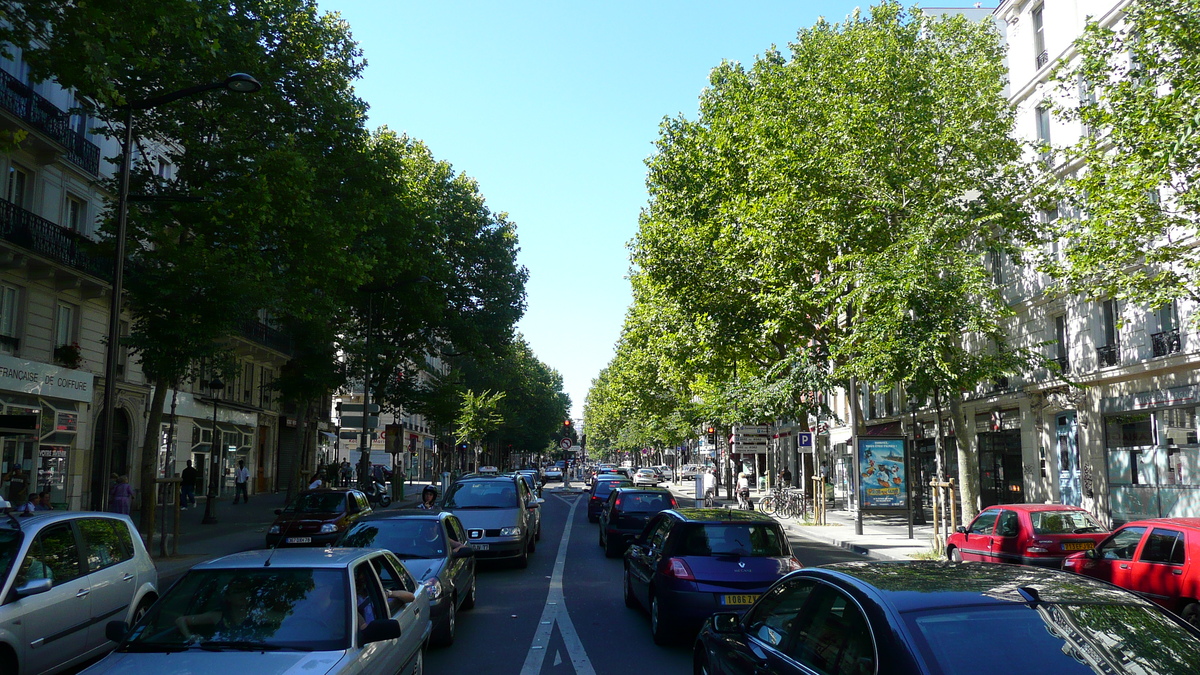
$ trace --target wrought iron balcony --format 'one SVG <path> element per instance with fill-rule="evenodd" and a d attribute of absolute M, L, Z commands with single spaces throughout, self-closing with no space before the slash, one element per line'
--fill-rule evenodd
<path fill-rule="evenodd" d="M 7 72 L 0 70 L 0 107 L 28 123 L 66 149 L 65 158 L 91 175 L 99 175 L 100 148 L 70 127 L 70 116 L 43 97 L 34 92 L 31 88 Z"/>
<path fill-rule="evenodd" d="M 113 264 L 111 259 L 98 255 L 94 251 L 95 243 L 80 235 L 25 210 L 6 200 L 0 199 L 0 238 L 33 252 L 50 258 L 57 262 L 110 282 L 112 278 Z"/>
<path fill-rule="evenodd" d="M 1181 337 L 1178 327 L 1176 329 L 1165 331 L 1151 335 L 1154 356 L 1157 357 L 1169 355 L 1181 351 Z"/>
<path fill-rule="evenodd" d="M 1047 64 L 1049 59 L 1047 50 L 1044 50 L 1036 56 L 1036 68 L 1040 69 Z"/>
<path fill-rule="evenodd" d="M 250 320 L 242 322 L 239 326 L 240 333 L 244 338 L 288 355 L 293 354 L 293 343 L 288 335 L 259 321 Z"/>
<path fill-rule="evenodd" d="M 1118 365 L 1119 361 L 1119 344 L 1113 344 L 1096 348 L 1100 368 L 1101 367 L 1109 367 Z"/>

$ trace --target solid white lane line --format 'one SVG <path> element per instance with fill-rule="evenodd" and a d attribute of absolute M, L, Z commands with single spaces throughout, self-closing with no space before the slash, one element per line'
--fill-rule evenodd
<path fill-rule="evenodd" d="M 558 625 L 569 657 L 577 675 L 596 675 L 592 667 L 567 611 L 564 602 L 562 583 L 566 557 L 573 521 L 573 517 L 580 500 L 576 499 L 571 501 L 564 531 L 557 553 L 548 593 L 547 601 L 531 646 L 520 675 L 539 675 L 544 663 L 548 643 L 552 635 L 554 624 Z"/>

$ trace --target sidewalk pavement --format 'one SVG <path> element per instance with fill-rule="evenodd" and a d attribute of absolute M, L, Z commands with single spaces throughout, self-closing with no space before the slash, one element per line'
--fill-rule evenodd
<path fill-rule="evenodd" d="M 831 510 L 826 513 L 827 525 L 814 525 L 799 518 L 775 516 L 789 533 L 807 539 L 836 546 L 862 555 L 880 560 L 898 560 L 909 561 L 933 554 L 933 529 L 931 524 L 913 526 L 913 539 L 908 536 L 907 514 L 885 515 L 863 514 L 863 534 L 855 534 L 855 515 L 852 511 Z M 676 494 L 681 506 L 690 506 L 694 499 L 694 485 L 690 480 L 679 484 L 671 483 L 670 488 Z M 750 498 L 756 504 L 769 493 L 752 489 Z M 736 500 L 717 499 L 719 505 L 728 508 L 736 508 Z M 719 496 L 726 494 L 723 485 Z"/>
<path fill-rule="evenodd" d="M 161 531 L 156 532 L 151 554 L 158 571 L 161 588 L 165 588 L 179 576 L 198 563 L 217 557 L 243 551 L 264 548 L 267 530 L 276 517 L 275 510 L 286 506 L 286 492 L 273 493 L 261 493 L 251 496 L 249 502 L 235 505 L 227 498 L 218 499 L 214 507 L 215 524 L 201 524 L 205 511 L 205 498 L 198 497 L 196 506 L 180 512 L 180 531 L 177 555 L 164 557 L 159 555 L 159 538 Z M 420 492 L 427 483 L 405 483 L 405 499 L 395 499 L 386 510 L 415 506 L 419 501 Z"/>

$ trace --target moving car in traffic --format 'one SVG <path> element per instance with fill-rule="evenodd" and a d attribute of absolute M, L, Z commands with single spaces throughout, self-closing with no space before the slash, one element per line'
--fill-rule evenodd
<path fill-rule="evenodd" d="M 449 646 L 456 637 L 458 609 L 471 609 L 475 606 L 477 581 L 473 549 L 466 544 L 468 537 L 458 518 L 450 513 L 425 510 L 402 510 L 374 514 L 360 519 L 340 537 L 334 546 L 361 548 L 381 548 L 392 551 L 418 583 L 427 586 L 433 628 L 432 643 L 439 646 Z"/>
<path fill-rule="evenodd" d="M 653 517 L 642 534 L 633 541 L 625 553 L 623 591 L 626 606 L 648 608 L 652 637 L 657 644 L 667 644 L 688 631 L 694 632 L 705 619 L 715 611 L 747 608 L 780 577 L 801 567 L 780 524 L 763 513 L 720 509 L 679 509 L 664 511 Z"/>
<path fill-rule="evenodd" d="M 663 510 L 676 508 L 677 504 L 676 500 L 669 490 L 662 488 L 639 488 L 623 487 L 612 490 L 601 511 L 600 524 L 599 544 L 605 551 L 606 557 L 618 557 L 622 555 L 632 540 L 643 531 L 650 518 Z"/>
<path fill-rule="evenodd" d="M 1200 518 L 1163 518 L 1130 522 L 1116 530 L 1094 549 L 1071 555 L 1063 563 L 1064 570 L 1103 580 L 1136 592 L 1179 615 L 1194 626 L 1200 628 Z"/>
<path fill-rule="evenodd" d="M 706 622 L 693 647 L 693 673 L 708 675 L 818 673 L 901 675 L 976 673 L 1036 675 L 1178 675 L 1200 672 L 1200 633 L 1169 613 L 1130 592 L 1054 570 L 1008 565 L 961 564 L 939 561 L 851 562 L 799 570 L 776 582 L 746 613 L 719 612 Z"/>
<path fill-rule="evenodd" d="M 301 546 L 318 546 L 331 544 L 358 519 L 373 512 L 365 494 L 355 489 L 315 489 L 300 492 L 285 508 L 276 510 L 276 519 L 268 529 L 266 539 L 266 547 Z"/>
<path fill-rule="evenodd" d="M 533 495 L 524 480 L 511 475 L 466 477 L 450 485 L 441 506 L 458 517 L 467 533 L 467 540 L 475 551 L 476 558 L 495 558 L 514 559 L 519 568 L 527 567 L 529 555 L 536 550 L 536 541 L 540 536 L 540 505 L 545 501 Z"/>
<path fill-rule="evenodd" d="M 391 552 L 372 549 L 308 549 L 253 550 L 203 562 L 189 570 L 132 628 L 120 620 L 106 625 L 107 636 L 118 643 L 115 651 L 84 672 L 88 675 L 140 675 L 146 673 L 251 673 L 258 675 L 310 672 L 326 675 L 370 673 L 422 673 L 424 653 L 430 632 L 427 589 L 417 583 Z"/>
<path fill-rule="evenodd" d="M 984 508 L 968 527 L 961 527 L 946 540 L 946 555 L 950 561 L 972 561 L 1019 564 L 1059 568 L 1066 557 L 1075 552 L 1092 549 L 1109 531 L 1082 508 L 1055 504 L 1006 504 Z"/>
<path fill-rule="evenodd" d="M 604 474 L 597 477 L 596 481 L 590 490 L 590 494 L 587 505 L 587 515 L 589 522 L 599 522 L 601 512 L 612 490 L 619 487 L 634 487 L 633 482 L 619 475 L 612 475 Z"/>

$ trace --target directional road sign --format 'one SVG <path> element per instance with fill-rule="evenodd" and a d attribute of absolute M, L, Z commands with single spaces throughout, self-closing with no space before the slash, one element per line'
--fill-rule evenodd
<path fill-rule="evenodd" d="M 340 403 L 338 409 L 344 413 L 363 413 L 364 409 L 364 404 L 348 403 Z M 370 413 L 376 414 L 380 412 L 380 404 L 369 404 L 367 407 Z"/>
<path fill-rule="evenodd" d="M 341 418 L 341 427 L 358 428 L 363 428 L 364 417 L 360 415 L 343 415 Z M 379 416 L 371 416 L 367 418 L 367 428 L 373 429 L 379 426 Z"/>

